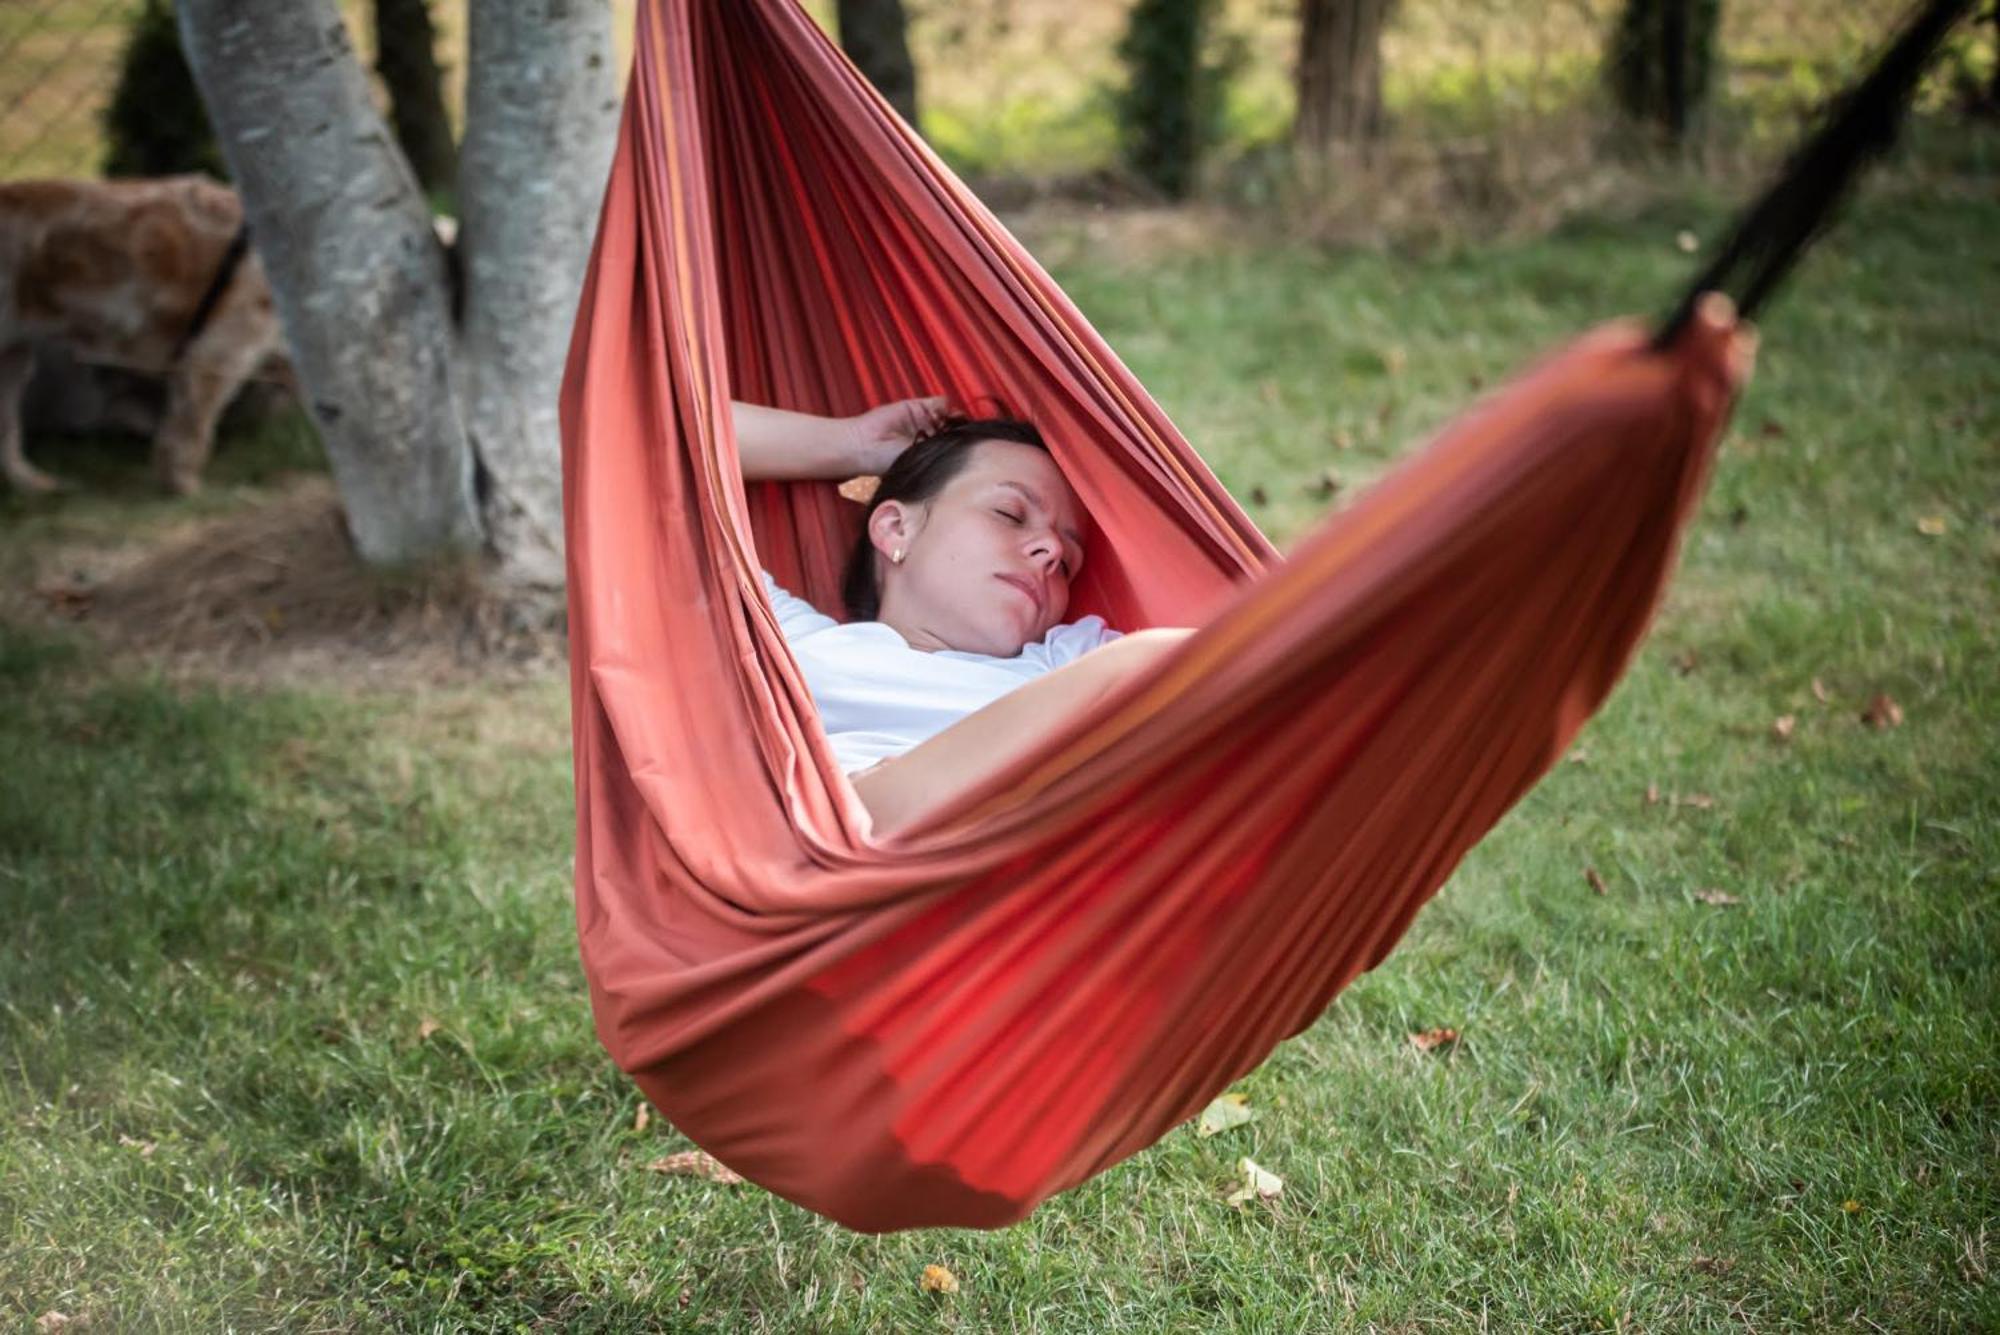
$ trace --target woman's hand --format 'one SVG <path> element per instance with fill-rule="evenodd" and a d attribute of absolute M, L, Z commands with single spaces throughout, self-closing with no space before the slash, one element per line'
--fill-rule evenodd
<path fill-rule="evenodd" d="M 889 402 L 844 420 L 856 475 L 881 476 L 899 455 L 912 444 L 917 436 L 933 429 L 945 415 L 947 400 L 942 395 Z"/>

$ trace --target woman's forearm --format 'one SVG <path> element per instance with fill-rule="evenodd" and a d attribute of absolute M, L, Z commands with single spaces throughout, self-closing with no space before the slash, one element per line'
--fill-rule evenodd
<path fill-rule="evenodd" d="M 847 419 L 830 418 L 732 401 L 731 407 L 742 474 L 746 480 L 848 479 L 866 470 L 859 466 L 852 427 Z"/>

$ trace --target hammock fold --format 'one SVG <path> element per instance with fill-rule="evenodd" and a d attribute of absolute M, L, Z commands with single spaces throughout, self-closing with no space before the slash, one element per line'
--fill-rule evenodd
<path fill-rule="evenodd" d="M 1154 1142 L 1314 1020 L 1348 981 L 1380 962 L 1464 855 L 1557 759 L 1624 670 L 1658 604 L 1731 402 L 1722 337 L 1696 322 L 1658 351 L 1636 325 L 1598 329 L 1485 399 L 1282 558 L 1056 285 L 899 119 L 792 0 L 647 0 L 612 174 L 575 331 L 562 401 L 577 803 L 577 927 L 598 1030 L 612 1056 L 681 1132 L 754 1182 L 855 1229 L 999 1225 Z M 731 398 L 832 415 L 936 391 L 968 403 L 994 397 L 1039 424 L 1095 527 L 1071 615 L 1099 613 L 1117 627 L 1200 626 L 1160 669 L 1078 717 L 1064 735 L 891 839 L 879 837 L 834 759 L 760 585 L 757 567 L 829 611 L 861 513 L 828 483 L 743 484 L 729 420 Z"/>

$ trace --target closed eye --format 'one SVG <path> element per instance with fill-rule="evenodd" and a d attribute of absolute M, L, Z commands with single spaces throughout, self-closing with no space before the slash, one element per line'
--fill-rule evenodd
<path fill-rule="evenodd" d="M 1018 526 L 1025 522 L 1025 516 L 1005 509 L 996 508 L 993 512 L 1008 519 Z M 1060 563 L 1065 579 L 1073 578 L 1073 572 L 1069 560 L 1065 556 Z"/>

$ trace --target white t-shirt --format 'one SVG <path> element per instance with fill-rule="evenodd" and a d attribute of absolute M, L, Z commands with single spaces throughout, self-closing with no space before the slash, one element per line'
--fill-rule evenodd
<path fill-rule="evenodd" d="M 760 572 L 782 631 L 797 660 L 843 772 L 852 773 L 902 753 L 1001 696 L 1122 635 L 1094 614 L 1053 628 L 1011 659 L 955 650 L 928 652 L 913 649 L 893 627 L 879 621 L 841 623 L 779 586 L 767 572 Z"/>

